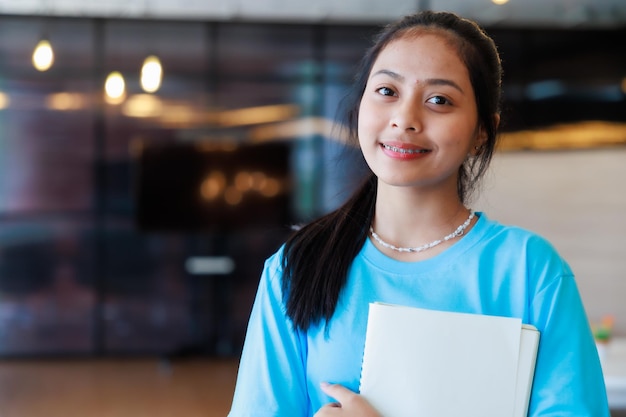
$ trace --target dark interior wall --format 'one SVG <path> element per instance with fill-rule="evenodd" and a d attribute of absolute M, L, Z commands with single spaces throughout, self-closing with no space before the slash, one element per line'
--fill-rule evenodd
<path fill-rule="evenodd" d="M 490 31 L 499 47 L 504 67 L 504 117 L 506 130 L 514 130 L 549 126 L 554 124 L 590 120 L 603 120 L 623 122 L 626 112 L 623 81 L 626 67 L 626 56 L 616 50 L 616 45 L 626 42 L 626 29 L 605 30 L 595 29 L 494 29 Z"/>

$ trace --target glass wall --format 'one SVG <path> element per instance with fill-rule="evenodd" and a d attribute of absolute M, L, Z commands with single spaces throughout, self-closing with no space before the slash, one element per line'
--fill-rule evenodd
<path fill-rule="evenodd" d="M 324 153 L 330 140 L 318 129 L 300 129 L 307 120 L 330 113 L 326 92 L 345 90 L 351 58 L 345 55 L 330 65 L 325 57 L 325 28 L 311 25 L 265 24 L 11 17 L 5 16 L 0 27 L 0 127 L 0 305 L 0 355 L 137 354 L 236 353 L 240 348 L 263 261 L 285 240 L 292 223 L 311 218 L 329 208 L 320 203 Z M 238 220 L 211 220 L 208 203 L 195 197 L 171 212 L 164 209 L 175 200 L 188 198 L 175 187 L 183 180 L 206 176 L 201 184 L 184 192 L 195 193 L 210 185 L 211 163 L 216 164 L 215 152 L 279 142 L 281 159 L 266 158 L 268 163 L 289 168 L 281 193 L 287 196 L 244 213 Z M 145 57 L 157 55 L 162 66 L 162 81 L 157 92 L 146 92 L 141 86 L 141 69 Z M 39 40 L 46 38 L 52 46 L 55 61 L 47 71 L 36 71 L 30 59 Z M 117 98 L 106 95 L 105 85 L 111 73 L 117 73 L 124 81 L 124 92 Z M 196 222 L 188 213 L 205 203 L 207 221 Z M 202 161 L 192 173 L 189 162 L 175 161 L 176 154 Z M 258 217 L 281 204 L 282 217 Z M 343 48 L 359 54 L 343 39 Z"/>
<path fill-rule="evenodd" d="M 143 354 L 182 355 L 189 353 L 239 354 L 263 261 L 282 244 L 292 225 L 333 209 L 347 197 L 363 173 L 359 154 L 336 139 L 332 130 L 338 105 L 346 93 L 360 59 L 376 28 L 370 25 L 334 25 L 21 17 L 0 15 L 0 356 Z M 624 93 L 619 84 L 626 71 L 625 57 L 612 49 L 610 40 L 624 35 L 623 30 L 592 32 L 494 29 L 505 64 L 505 130 L 591 118 L 623 122 Z M 146 91 L 141 85 L 143 60 L 152 55 L 160 60 L 163 75 L 156 91 Z M 53 47 L 54 61 L 47 71 L 36 71 L 31 60 L 36 44 L 45 37 Z M 116 96 L 105 93 L 105 85 L 113 72 L 123 79 L 124 89 Z"/>
<path fill-rule="evenodd" d="M 94 50 L 93 24 L 87 21 L 44 21 L 36 19 L 13 18 L 2 20 L 0 27 L 0 160 L 0 304 L 0 354 L 28 354 L 81 353 L 93 350 L 95 296 L 93 263 L 95 254 L 89 238 L 94 228 L 94 210 L 97 191 L 94 187 L 94 162 L 96 158 L 94 127 L 96 112 L 91 102 L 94 89 Z M 46 72 L 38 72 L 31 63 L 31 53 L 42 36 L 51 39 L 55 46 L 55 65 Z"/>

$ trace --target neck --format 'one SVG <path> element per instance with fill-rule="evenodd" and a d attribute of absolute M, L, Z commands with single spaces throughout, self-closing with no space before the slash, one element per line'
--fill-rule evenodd
<path fill-rule="evenodd" d="M 453 232 L 468 219 L 470 212 L 461 202 L 455 192 L 441 193 L 418 193 L 406 188 L 394 189 L 387 187 L 379 187 L 379 193 L 377 198 L 374 218 L 371 226 L 379 237 L 384 241 L 396 247 L 419 247 L 441 239 Z M 376 242 L 377 246 L 387 254 L 395 258 L 404 259 L 420 259 L 434 255 L 454 243 L 457 239 L 450 240 L 419 254 L 411 253 L 400 254 Z M 466 230 L 470 229 L 476 220 L 472 219 Z"/>
<path fill-rule="evenodd" d="M 451 233 L 441 238 L 419 246 L 405 247 L 397 246 L 383 240 L 374 230 L 372 225 L 369 230 L 371 235 L 377 243 L 387 249 L 400 253 L 420 253 L 451 241 L 463 235 L 470 225 L 474 217 L 474 213 L 471 209 L 468 218 Z"/>
<path fill-rule="evenodd" d="M 385 222 L 382 226 L 400 230 L 413 227 L 422 229 L 426 227 L 439 226 L 445 227 L 449 222 L 454 222 L 457 218 L 466 217 L 469 213 L 459 198 L 455 188 L 430 190 L 418 189 L 410 187 L 393 187 L 379 184 L 375 209 L 375 223 Z"/>

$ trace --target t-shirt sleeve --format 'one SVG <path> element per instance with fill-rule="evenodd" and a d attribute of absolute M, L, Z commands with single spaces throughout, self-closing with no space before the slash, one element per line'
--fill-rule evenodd
<path fill-rule="evenodd" d="M 609 417 L 609 412 L 605 386 L 600 363 L 590 327 L 574 277 L 565 264 L 564 274 L 548 281 L 544 287 L 538 292 L 532 301 L 531 309 L 532 321 L 542 329 L 532 394 L 529 409 L 529 417 L 564 416 Z"/>
<path fill-rule="evenodd" d="M 281 287 L 280 251 L 266 261 L 250 317 L 239 367 L 235 391 L 229 417 L 294 417 L 309 415 L 305 371 L 305 358 L 306 346 L 304 338 L 300 332 L 294 331 L 291 321 L 286 317 Z"/>

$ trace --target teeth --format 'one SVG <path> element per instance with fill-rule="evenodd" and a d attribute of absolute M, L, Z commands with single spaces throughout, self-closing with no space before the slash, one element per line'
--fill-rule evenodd
<path fill-rule="evenodd" d="M 408 154 L 425 153 L 429 151 L 425 149 L 409 149 L 401 148 L 384 144 L 383 143 L 383 147 L 394 152 L 405 154 Z"/>

